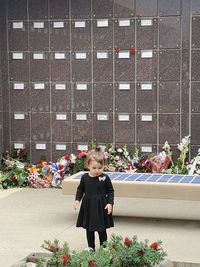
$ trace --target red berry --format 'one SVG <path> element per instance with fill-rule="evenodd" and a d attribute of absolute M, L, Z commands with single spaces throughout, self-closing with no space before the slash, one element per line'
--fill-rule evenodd
<path fill-rule="evenodd" d="M 151 248 L 155 250 L 158 250 L 159 244 L 156 242 L 155 242 L 151 244 L 150 247 Z"/>
<path fill-rule="evenodd" d="M 65 265 L 69 263 L 70 261 L 70 259 L 68 255 L 63 255 L 62 257 L 63 261 L 63 265 L 64 263 Z"/>
<path fill-rule="evenodd" d="M 124 245 L 128 247 L 130 247 L 132 245 L 133 241 L 131 240 L 127 237 L 126 237 L 124 241 Z"/>

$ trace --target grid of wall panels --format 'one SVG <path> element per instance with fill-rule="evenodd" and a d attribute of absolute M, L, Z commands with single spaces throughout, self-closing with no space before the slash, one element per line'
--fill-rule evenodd
<path fill-rule="evenodd" d="M 4 0 L 8 11 L 6 16 L 8 45 L 8 78 L 6 90 L 9 90 L 9 118 L 5 123 L 9 128 L 9 138 L 11 146 L 23 145 L 29 149 L 31 160 L 36 161 L 41 156 L 46 156 L 48 160 L 54 160 L 57 156 L 84 148 L 94 139 L 100 144 L 113 143 L 121 146 L 126 143 L 132 149 L 136 146 L 140 146 L 143 152 L 158 152 L 166 139 L 174 148 L 182 137 L 192 132 L 192 148 L 194 152 L 199 143 L 198 123 L 200 115 L 198 100 L 200 77 L 199 63 L 200 53 L 199 33 L 200 19 L 200 9 L 198 1 L 174 0 L 167 1 L 161 0 L 89 0 L 85 1 L 77 0 Z M 190 18 L 193 24 L 190 30 Z"/>

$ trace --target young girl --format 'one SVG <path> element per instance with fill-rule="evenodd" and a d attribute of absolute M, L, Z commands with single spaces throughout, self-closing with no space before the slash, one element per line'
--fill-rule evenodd
<path fill-rule="evenodd" d="M 112 212 L 114 200 L 114 190 L 109 176 L 103 173 L 104 165 L 104 155 L 102 151 L 98 150 L 93 150 L 89 155 L 87 159 L 87 164 L 89 172 L 84 174 L 81 178 L 80 184 L 77 189 L 74 205 L 75 210 L 79 207 L 82 198 L 82 201 L 78 217 L 76 227 L 82 227 L 86 229 L 87 242 L 89 247 L 95 250 L 95 231 L 97 231 L 99 235 L 100 245 L 107 240 L 107 236 L 106 229 L 114 226 L 112 215 Z"/>

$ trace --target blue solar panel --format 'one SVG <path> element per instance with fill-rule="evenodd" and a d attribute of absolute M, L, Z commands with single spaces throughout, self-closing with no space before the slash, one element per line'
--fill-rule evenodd
<path fill-rule="evenodd" d="M 158 179 L 163 175 L 161 174 L 156 174 L 152 176 L 151 174 L 150 179 L 149 177 L 147 181 L 150 182 L 154 182 L 158 181 Z"/>
<path fill-rule="evenodd" d="M 132 174 L 125 180 L 128 181 L 134 181 L 143 174 L 141 173 L 135 173 L 137 174 Z"/>
<path fill-rule="evenodd" d="M 187 175 L 189 176 L 184 176 L 180 182 L 181 183 L 190 183 L 194 178 L 194 176 L 191 176 Z"/>
<path fill-rule="evenodd" d="M 136 181 L 145 181 L 152 175 L 150 174 L 142 174 L 138 179 L 137 177 Z"/>
<path fill-rule="evenodd" d="M 196 176 L 191 182 L 193 184 L 200 184 L 200 176 Z"/>
<path fill-rule="evenodd" d="M 126 173 L 114 172 L 116 173 L 105 172 L 110 178 L 111 180 L 118 181 L 125 181 L 132 182 L 130 181 L 141 182 L 149 182 L 168 183 L 182 183 L 196 184 L 200 184 L 200 176 L 194 175 L 187 175 L 171 174 L 167 174 L 147 173 Z M 80 179 L 81 177 L 85 172 L 81 172 L 74 178 L 76 179 Z"/>

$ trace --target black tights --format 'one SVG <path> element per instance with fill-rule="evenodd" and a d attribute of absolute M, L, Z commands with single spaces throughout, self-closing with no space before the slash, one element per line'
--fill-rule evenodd
<path fill-rule="evenodd" d="M 95 250 L 95 232 L 93 231 L 86 230 L 86 233 L 88 245 L 90 247 L 94 250 Z M 104 241 L 107 241 L 107 234 L 106 230 L 104 231 L 98 231 L 99 237 L 100 245 L 102 245 Z"/>

